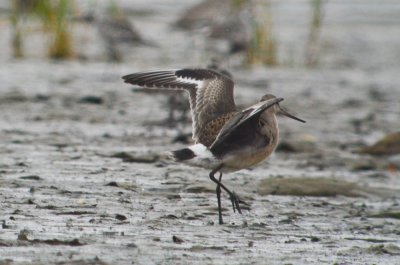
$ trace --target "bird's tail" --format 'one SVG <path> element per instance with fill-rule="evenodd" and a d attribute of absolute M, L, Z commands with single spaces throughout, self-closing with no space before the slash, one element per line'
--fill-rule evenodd
<path fill-rule="evenodd" d="M 212 154 L 208 148 L 202 144 L 196 144 L 185 148 L 169 152 L 169 157 L 175 161 L 178 162 L 182 162 L 196 158 L 209 158 L 213 157 Z"/>
<path fill-rule="evenodd" d="M 194 152 L 190 149 L 189 148 L 186 148 L 182 149 L 176 150 L 169 152 L 169 157 L 175 161 L 177 162 L 181 162 L 187 160 L 189 160 L 195 157 L 196 156 Z"/>

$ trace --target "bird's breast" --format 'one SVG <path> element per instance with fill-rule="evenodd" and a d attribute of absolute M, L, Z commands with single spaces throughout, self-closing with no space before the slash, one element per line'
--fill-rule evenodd
<path fill-rule="evenodd" d="M 253 148 L 251 147 L 245 148 L 237 152 L 230 154 L 223 158 L 224 169 L 225 167 L 227 171 L 236 171 L 242 169 L 251 167 L 261 162 L 271 155 L 276 146 L 276 143 L 271 143 L 266 146 L 262 148 Z"/>

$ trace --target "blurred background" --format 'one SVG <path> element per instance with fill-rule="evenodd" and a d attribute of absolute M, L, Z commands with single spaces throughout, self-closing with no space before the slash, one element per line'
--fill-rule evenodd
<path fill-rule="evenodd" d="M 398 264 L 400 222 L 400 0 L 69 0 L 0 0 L 0 175 L 1 217 L 0 264 L 32 264 L 131 264 L 138 259 L 138 264 L 204 264 L 204 260 L 221 264 L 264 264 L 267 256 L 271 264 L 388 264 Z M 308 123 L 302 124 L 279 116 L 280 143 L 273 155 L 255 168 L 224 175 L 224 183 L 235 190 L 251 206 L 241 215 L 232 212 L 226 196 L 223 201 L 226 226 L 216 226 L 215 187 L 204 170 L 165 162 L 159 154 L 191 143 L 191 121 L 185 94 L 142 90 L 123 83 L 121 76 L 139 71 L 182 68 L 205 67 L 228 71 L 235 82 L 235 101 L 240 108 L 253 104 L 265 93 L 285 98 L 281 105 Z"/>
<path fill-rule="evenodd" d="M 81 0 L 5 0 L 0 2 L 0 49 L 2 88 L 5 102 L 16 93 L 48 96 L 52 93 L 63 93 L 90 99 L 97 98 L 97 102 L 114 99 L 130 89 L 120 81 L 120 76 L 137 71 L 191 67 L 210 67 L 230 71 L 237 84 L 236 97 L 238 105 L 243 106 L 250 104 L 262 94 L 272 93 L 286 98 L 287 103 L 313 121 L 307 133 L 311 138 L 321 142 L 351 142 L 356 145 L 367 145 L 400 128 L 399 118 L 400 78 L 398 74 L 400 66 L 400 3 L 395 0 L 370 1 L 310 0 L 211 0 L 207 1 L 185 0 L 156 0 L 150 1 L 134 0 Z M 131 111 L 140 115 L 130 116 L 133 123 L 141 124 L 142 111 L 157 119 L 166 118 L 166 125 L 190 124 L 187 101 L 181 93 L 166 96 L 152 93 L 165 111 L 156 112 L 133 101 L 123 103 L 123 113 Z M 289 130 L 295 132 L 304 128 L 298 126 Z M 134 94 L 131 98 L 142 98 L 143 94 Z"/>
<path fill-rule="evenodd" d="M 283 1 L 263 0 L 221 0 L 211 1 L 155 0 L 151 1 L 131 0 L 85 0 L 81 1 L 53 0 L 3 0 L 0 4 L 1 27 L 0 54 L 2 60 L 9 60 L 13 58 L 30 59 L 58 59 L 96 61 L 125 62 L 145 68 L 156 66 L 195 65 L 204 65 L 209 63 L 211 59 L 218 59 L 230 67 L 269 66 L 273 67 L 324 68 L 347 69 L 351 68 L 370 69 L 385 68 L 398 66 L 399 58 L 399 39 L 400 5 L 397 0 L 367 1 L 313 0 L 287 0 Z"/>

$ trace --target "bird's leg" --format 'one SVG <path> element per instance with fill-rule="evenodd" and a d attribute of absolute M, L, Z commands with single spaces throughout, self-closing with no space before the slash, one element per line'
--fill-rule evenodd
<path fill-rule="evenodd" d="M 233 211 L 236 212 L 236 208 L 241 215 L 241 210 L 239 204 L 239 198 L 235 193 L 230 191 L 226 188 L 225 189 L 230 197 L 229 197 L 231 201 L 232 205 Z M 219 184 L 217 184 L 217 187 L 222 185 L 221 181 L 222 179 L 222 173 L 220 172 L 219 180 Z"/>
<path fill-rule="evenodd" d="M 223 224 L 222 212 L 221 201 L 221 189 L 220 185 L 222 177 L 222 173 L 220 171 L 219 181 L 218 185 L 217 183 L 216 192 L 218 205 L 219 219 L 219 223 L 220 225 Z"/>
<path fill-rule="evenodd" d="M 223 187 L 225 191 L 229 194 L 233 209 L 233 211 L 237 210 L 240 214 L 242 214 L 241 209 L 239 203 L 244 203 L 242 204 L 248 205 L 247 203 L 241 200 L 240 199 L 238 195 L 233 191 L 232 192 L 227 189 L 221 182 L 222 178 L 222 174 L 220 171 L 220 174 L 217 186 L 217 192 L 221 193 L 221 189 L 219 188 Z M 218 199 L 218 195 L 217 193 L 217 197 Z M 220 202 L 219 203 L 220 205 Z"/>
<path fill-rule="evenodd" d="M 217 184 L 216 191 L 218 206 L 219 220 L 219 224 L 223 224 L 222 212 L 221 201 L 221 188 L 222 184 L 221 183 L 222 174 L 220 171 L 220 178 L 219 176 L 220 181 L 217 180 L 214 176 L 215 173 L 223 167 L 221 166 L 218 167 L 210 172 L 209 176 L 211 180 Z"/>
<path fill-rule="evenodd" d="M 218 190 L 218 188 L 220 193 L 220 188 L 224 189 L 229 195 L 232 203 L 232 206 L 235 213 L 236 209 L 240 214 L 242 213 L 241 210 L 239 203 L 240 202 L 242 202 L 236 194 L 225 187 L 221 182 L 222 177 L 222 173 L 220 173 L 220 176 L 218 181 L 214 176 L 215 173 L 219 171 L 222 168 L 223 164 L 212 171 L 210 173 L 210 179 L 217 184 L 217 200 L 218 198 Z"/>
<path fill-rule="evenodd" d="M 228 189 L 219 181 L 214 178 L 215 180 L 216 181 L 212 180 L 219 186 L 226 191 L 229 195 L 229 197 L 231 201 L 234 213 L 236 210 L 241 214 L 242 214 L 240 206 L 239 202 L 240 203 L 242 203 L 248 205 L 248 204 L 241 200 L 235 192 L 232 192 Z M 221 176 L 222 178 L 222 173 Z"/>

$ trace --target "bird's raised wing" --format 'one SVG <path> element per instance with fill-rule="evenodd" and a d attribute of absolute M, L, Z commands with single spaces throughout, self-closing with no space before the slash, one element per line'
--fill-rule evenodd
<path fill-rule="evenodd" d="M 127 75 L 122 77 L 125 82 L 147 88 L 161 88 L 175 90 L 185 90 L 189 92 L 191 110 L 193 122 L 193 139 L 197 142 L 200 136 L 201 130 L 206 124 L 222 114 L 228 113 L 237 110 L 233 98 L 233 89 L 234 85 L 232 80 L 225 75 L 210 69 L 181 69 L 179 70 L 171 70 L 161 71 L 143 72 Z"/>

